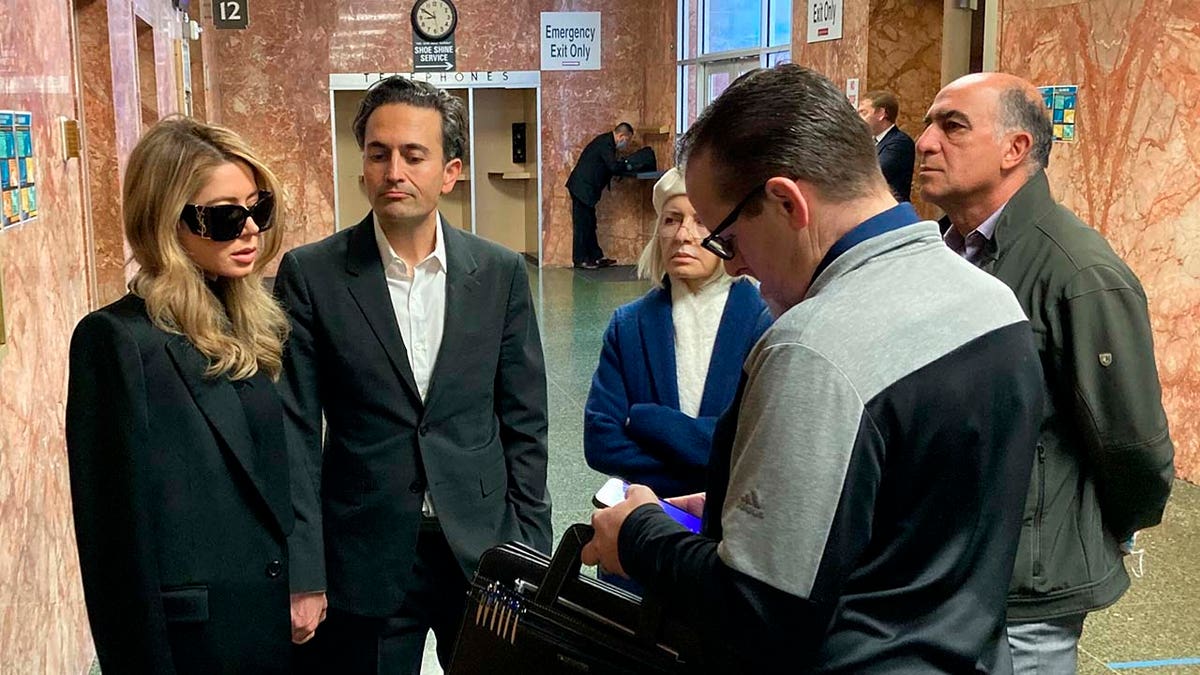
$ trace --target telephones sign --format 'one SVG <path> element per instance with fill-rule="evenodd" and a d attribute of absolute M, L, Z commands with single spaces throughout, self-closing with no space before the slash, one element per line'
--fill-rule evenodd
<path fill-rule="evenodd" d="M 248 27 L 248 0 L 213 0 L 212 9 L 214 27 L 218 29 L 244 29 Z"/>

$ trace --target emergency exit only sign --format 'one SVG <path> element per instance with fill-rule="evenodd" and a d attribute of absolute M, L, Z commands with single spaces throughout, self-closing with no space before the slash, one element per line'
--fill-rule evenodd
<path fill-rule="evenodd" d="M 541 70 L 599 70 L 601 66 L 601 12 L 541 12 Z"/>

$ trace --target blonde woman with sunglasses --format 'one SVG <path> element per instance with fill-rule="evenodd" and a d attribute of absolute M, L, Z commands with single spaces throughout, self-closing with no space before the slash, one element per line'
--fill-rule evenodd
<path fill-rule="evenodd" d="M 161 121 L 148 131 L 129 156 L 123 197 L 125 234 L 138 268 L 126 296 L 82 319 L 71 341 L 66 429 L 76 531 L 87 609 L 101 667 L 105 673 L 289 673 L 291 640 L 310 636 L 315 620 L 295 631 L 290 624 L 288 537 L 301 513 L 294 513 L 290 483 L 291 469 L 285 445 L 281 404 L 272 382 L 280 373 L 288 321 L 262 284 L 263 270 L 280 249 L 283 224 L 276 178 L 233 131 L 180 118 Z"/>

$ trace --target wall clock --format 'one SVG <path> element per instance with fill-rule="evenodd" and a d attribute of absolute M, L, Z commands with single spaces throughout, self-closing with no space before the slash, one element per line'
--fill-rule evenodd
<path fill-rule="evenodd" d="M 417 0 L 412 9 L 411 18 L 413 29 L 419 36 L 428 41 L 435 42 L 444 40 L 454 32 L 457 22 L 457 11 L 451 0 Z"/>

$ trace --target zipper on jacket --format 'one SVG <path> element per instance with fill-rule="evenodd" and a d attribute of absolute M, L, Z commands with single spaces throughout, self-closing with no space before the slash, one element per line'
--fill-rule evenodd
<path fill-rule="evenodd" d="M 1032 554 L 1033 560 L 1032 571 L 1033 577 L 1041 577 L 1043 566 L 1041 556 L 1041 533 L 1044 509 L 1046 476 L 1045 475 L 1045 449 L 1043 443 L 1038 443 L 1036 447 L 1037 453 L 1037 468 L 1038 494 L 1034 519 L 1032 543 Z"/>

